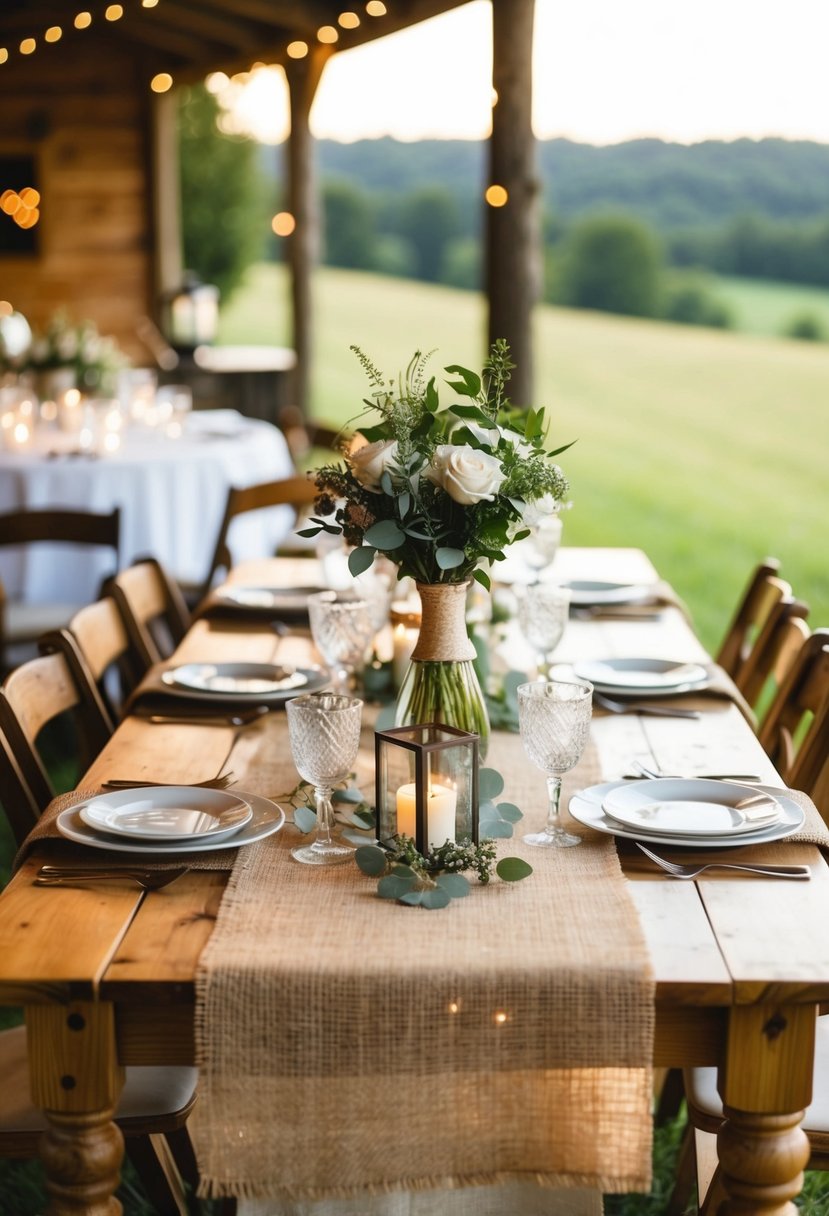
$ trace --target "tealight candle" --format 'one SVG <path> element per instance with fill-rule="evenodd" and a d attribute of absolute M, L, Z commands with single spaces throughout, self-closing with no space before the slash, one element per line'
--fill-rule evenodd
<path fill-rule="evenodd" d="M 455 790 L 445 785 L 436 782 L 429 785 L 426 803 L 426 838 L 430 850 L 439 847 L 447 840 L 455 841 L 455 829 L 457 794 Z M 398 834 L 416 838 L 416 783 L 407 783 L 399 788 L 396 795 L 397 829 Z"/>

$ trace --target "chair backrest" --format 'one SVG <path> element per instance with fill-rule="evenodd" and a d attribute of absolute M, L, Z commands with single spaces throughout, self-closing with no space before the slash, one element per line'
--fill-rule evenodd
<path fill-rule="evenodd" d="M 786 782 L 809 792 L 824 757 L 820 757 L 820 731 L 827 728 L 820 723 L 829 714 L 829 629 L 817 629 L 806 639 L 783 680 L 763 720 L 759 733 L 760 742 Z M 829 754 L 829 749 L 824 740 L 825 751 Z"/>
<path fill-rule="evenodd" d="M 763 717 L 766 706 L 784 678 L 810 632 L 806 620 L 809 610 L 807 605 L 789 595 L 783 595 L 772 607 L 758 634 L 750 653 L 735 677 L 735 682 L 747 701 Z"/>
<path fill-rule="evenodd" d="M 104 590 L 116 605 L 132 646 L 145 670 L 168 656 L 183 638 L 190 624 L 190 614 L 179 586 L 154 557 L 140 559 L 108 581 Z"/>
<path fill-rule="evenodd" d="M 42 810 L 27 784 L 4 736 L 0 732 L 0 803 L 11 828 L 15 840 L 18 846 L 22 844 L 40 816 Z"/>
<path fill-rule="evenodd" d="M 794 788 L 801 789 L 810 795 L 825 822 L 829 823 L 829 698 L 809 727 L 808 738 L 804 739 L 798 753 L 789 784 Z"/>
<path fill-rule="evenodd" d="M 231 523 L 237 516 L 253 511 L 283 505 L 299 508 L 311 505 L 319 494 L 314 483 L 309 477 L 298 475 L 289 478 L 263 483 L 244 488 L 231 488 L 228 493 L 224 515 L 219 531 L 207 578 L 201 594 L 206 595 L 210 589 L 218 572 L 230 568 L 232 559 L 228 544 L 228 535 Z"/>
<path fill-rule="evenodd" d="M 57 542 L 112 547 L 118 554 L 120 527 L 120 513 L 118 508 L 107 514 L 71 509 L 47 509 L 21 510 L 0 514 L 0 545 L 16 545 L 37 542 Z"/>
<path fill-rule="evenodd" d="M 284 435 L 294 464 L 298 467 L 303 467 L 303 463 L 314 449 L 325 449 L 333 452 L 338 451 L 346 434 L 343 430 L 307 418 L 297 406 L 283 406 L 277 416 L 277 425 Z"/>
<path fill-rule="evenodd" d="M 124 700 L 136 686 L 150 665 L 133 641 L 114 597 L 104 594 L 100 599 L 79 610 L 71 619 L 67 627 L 50 631 L 42 636 L 38 643 L 41 653 L 59 652 L 63 654 L 80 687 L 86 689 L 91 685 L 95 690 L 112 725 L 119 720 Z"/>
<path fill-rule="evenodd" d="M 39 746 L 39 738 L 45 727 L 64 715 L 70 715 L 77 730 L 77 739 L 71 746 L 83 752 L 83 761 L 89 762 L 102 748 L 112 733 L 112 725 L 93 686 L 85 682 L 81 672 L 74 672 L 64 654 L 56 652 L 40 656 L 20 665 L 7 676 L 0 688 L 0 727 L 16 763 L 41 812 L 54 795 L 55 789 Z"/>
<path fill-rule="evenodd" d="M 777 559 L 769 557 L 758 564 L 751 576 L 736 609 L 716 656 L 717 663 L 732 677 L 736 677 L 750 653 L 754 641 L 774 603 L 786 592 L 781 589 L 777 577 L 780 563 Z M 791 587 L 787 593 L 791 595 Z"/>

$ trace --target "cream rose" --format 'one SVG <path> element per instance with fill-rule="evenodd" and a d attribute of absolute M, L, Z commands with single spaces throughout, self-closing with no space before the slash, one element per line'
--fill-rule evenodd
<path fill-rule="evenodd" d="M 397 440 L 380 440 L 373 443 L 363 445 L 348 455 L 348 462 L 357 481 L 372 493 L 381 493 L 380 479 L 387 466 L 397 460 Z"/>
<path fill-rule="evenodd" d="M 425 472 L 426 477 L 444 490 L 456 502 L 463 505 L 471 505 L 485 500 L 491 502 L 505 480 L 505 476 L 500 463 L 496 458 L 469 445 L 439 445 L 436 449 L 431 463 Z"/>

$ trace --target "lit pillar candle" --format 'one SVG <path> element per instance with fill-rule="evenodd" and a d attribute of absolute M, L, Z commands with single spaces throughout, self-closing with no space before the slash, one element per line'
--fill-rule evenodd
<path fill-rule="evenodd" d="M 426 806 L 426 835 L 429 849 L 437 848 L 447 840 L 455 841 L 455 824 L 457 795 L 455 790 L 439 783 L 432 783 L 429 788 Z M 409 783 L 400 787 L 396 794 L 397 828 L 398 834 L 416 838 L 416 783 Z"/>

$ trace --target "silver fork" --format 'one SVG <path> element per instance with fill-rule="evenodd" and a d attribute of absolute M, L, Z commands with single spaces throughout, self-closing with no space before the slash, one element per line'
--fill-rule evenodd
<path fill-rule="evenodd" d="M 694 879 L 708 869 L 728 869 L 758 874 L 768 877 L 776 877 L 793 879 L 808 880 L 811 875 L 810 867 L 804 865 L 784 866 L 758 865 L 718 862 L 711 862 L 694 865 L 674 863 L 658 856 L 640 842 L 636 841 L 637 846 L 642 852 L 671 876 L 680 879 Z"/>
<path fill-rule="evenodd" d="M 611 712 L 619 714 L 634 713 L 657 716 L 694 719 L 698 719 L 702 716 L 698 710 L 684 709 L 677 707 L 659 706 L 641 702 L 619 702 L 608 698 L 605 694 L 599 693 L 594 690 L 593 699 L 595 703 Z"/>
<path fill-rule="evenodd" d="M 634 759 L 631 766 L 638 771 L 644 777 L 650 779 L 706 779 L 732 781 L 758 782 L 762 779 L 756 774 L 724 773 L 701 773 L 687 774 L 666 773 L 659 770 L 650 768 L 638 759 Z"/>
<path fill-rule="evenodd" d="M 187 872 L 190 867 L 182 866 L 164 870 L 158 870 L 139 868 L 124 868 L 66 867 L 42 865 L 34 880 L 35 885 L 45 886 L 74 885 L 96 882 L 100 880 L 116 879 L 133 881 L 146 891 L 161 889 L 169 885 Z"/>

